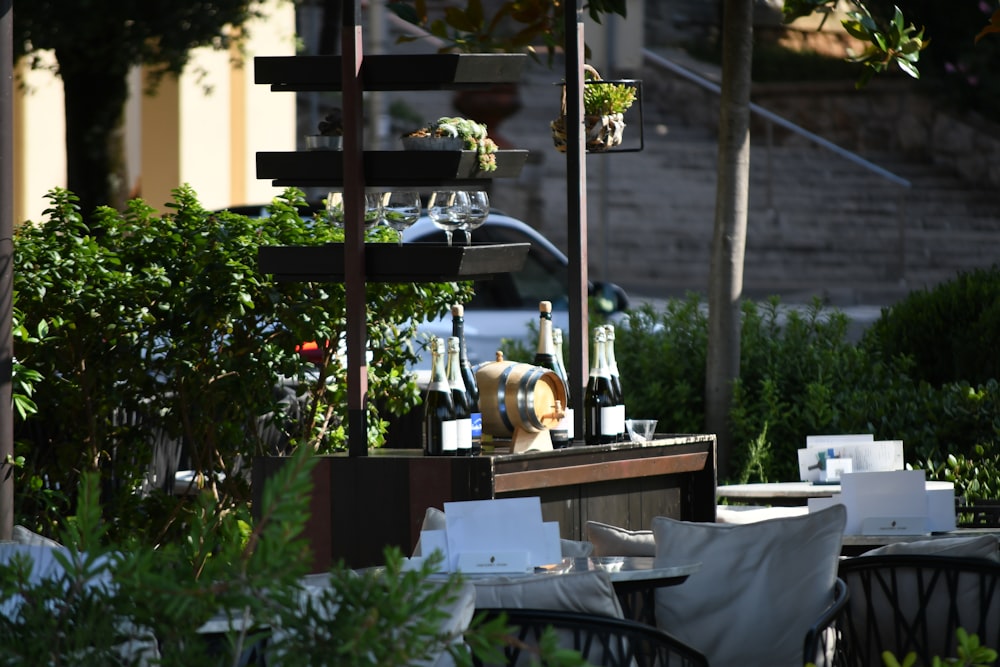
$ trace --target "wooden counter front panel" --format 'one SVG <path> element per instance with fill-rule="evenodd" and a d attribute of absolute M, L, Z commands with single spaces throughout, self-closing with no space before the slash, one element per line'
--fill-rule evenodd
<path fill-rule="evenodd" d="M 706 440 L 669 447 L 595 449 L 579 448 L 546 454 L 483 456 L 463 458 L 376 454 L 367 457 L 321 456 L 314 471 L 314 490 L 307 530 L 314 553 L 314 571 L 323 571 L 341 559 L 354 568 L 382 564 L 384 547 L 393 545 L 409 556 L 417 542 L 426 507 L 443 508 L 445 502 L 511 497 L 539 496 L 545 521 L 559 521 L 562 538 L 584 540 L 586 521 L 594 520 L 635 530 L 648 529 L 654 516 L 667 516 L 688 520 L 715 521 L 715 440 L 705 435 Z M 259 506 L 262 484 L 285 460 L 279 457 L 261 457 L 254 461 L 253 480 L 255 508 Z"/>

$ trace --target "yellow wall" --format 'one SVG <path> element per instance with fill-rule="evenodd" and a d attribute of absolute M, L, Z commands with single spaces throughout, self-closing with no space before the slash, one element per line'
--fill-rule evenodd
<path fill-rule="evenodd" d="M 126 155 L 130 184 L 152 207 L 162 210 L 173 189 L 187 182 L 195 189 L 203 206 L 210 209 L 245 203 L 265 203 L 282 190 L 256 178 L 255 153 L 264 150 L 295 150 L 295 94 L 270 92 L 269 87 L 253 83 L 253 55 L 294 55 L 295 24 L 293 3 L 268 0 L 268 19 L 248 25 L 251 39 L 246 48 L 246 68 L 233 68 L 228 54 L 200 48 L 179 80 L 164 79 L 155 98 L 142 95 L 142 72 L 130 77 L 132 97 L 126 110 Z M 15 96 L 15 220 L 40 219 L 46 204 L 44 194 L 53 187 L 65 187 L 65 132 L 61 81 L 48 73 L 24 72 L 30 91 Z M 196 73 L 203 70 L 207 73 L 200 79 Z M 204 86 L 212 88 L 206 96 Z"/>

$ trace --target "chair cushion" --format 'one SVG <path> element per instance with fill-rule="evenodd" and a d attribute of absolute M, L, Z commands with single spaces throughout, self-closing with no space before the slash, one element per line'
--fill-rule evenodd
<path fill-rule="evenodd" d="M 13 528 L 12 538 L 15 543 L 25 545 L 56 547 L 61 547 L 62 545 L 56 541 L 34 532 L 21 525 L 14 525 Z"/>
<path fill-rule="evenodd" d="M 493 577 L 471 580 L 476 588 L 476 608 L 517 608 L 558 610 L 601 615 L 622 618 L 623 614 L 608 573 L 596 570 L 574 573 L 512 577 Z"/>
<path fill-rule="evenodd" d="M 593 556 L 597 557 L 614 556 L 646 556 L 651 557 L 655 555 L 656 549 L 652 530 L 644 530 L 634 531 L 594 521 L 588 521 L 586 525 L 587 538 L 594 546 Z"/>
<path fill-rule="evenodd" d="M 657 626 L 704 653 L 712 665 L 802 666 L 803 643 L 808 629 L 832 602 L 846 514 L 844 505 L 836 505 L 804 516 L 772 519 L 746 524 L 693 523 L 657 516 L 653 521 L 657 567 L 700 562 L 702 567 L 683 584 L 656 590 L 656 612 Z"/>
<path fill-rule="evenodd" d="M 1000 560 L 998 552 L 998 538 L 994 535 L 983 535 L 972 537 L 954 537 L 893 543 L 864 552 L 861 556 L 893 555 L 910 554 L 981 558 L 986 558 L 992 560 Z"/>
<path fill-rule="evenodd" d="M 421 528 L 422 531 L 428 530 L 445 530 L 447 525 L 444 511 L 434 507 L 426 508 L 424 517 Z M 412 553 L 413 557 L 419 557 L 423 556 L 422 551 L 421 541 L 419 537 Z"/>

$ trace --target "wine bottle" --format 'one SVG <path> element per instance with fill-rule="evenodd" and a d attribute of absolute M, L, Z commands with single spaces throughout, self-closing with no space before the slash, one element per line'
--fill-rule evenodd
<path fill-rule="evenodd" d="M 458 337 L 453 336 L 448 339 L 447 371 L 448 381 L 453 399 L 456 436 L 456 455 L 461 456 L 472 456 L 472 428 L 468 396 L 459 370 L 460 342 Z"/>
<path fill-rule="evenodd" d="M 436 337 L 431 340 L 432 375 L 424 400 L 423 441 L 425 455 L 437 456 L 454 455 L 457 449 L 457 436 L 454 417 L 454 404 L 445 369 L 445 351 L 443 339 Z"/>
<path fill-rule="evenodd" d="M 584 400 L 585 418 L 585 444 L 590 445 L 603 444 L 613 442 L 618 434 L 614 432 L 615 410 L 610 383 L 610 378 L 607 370 L 605 353 L 606 333 L 603 327 L 596 327 L 593 334 L 593 355 L 591 359 L 590 372 Z"/>
<path fill-rule="evenodd" d="M 618 429 L 617 440 L 628 440 L 627 430 L 625 425 L 626 411 L 620 379 L 619 369 L 616 360 L 614 347 L 615 335 L 614 325 L 609 324 L 604 326 L 606 334 L 605 353 L 612 392 L 615 403 L 615 421 L 614 428 Z"/>
<path fill-rule="evenodd" d="M 561 328 L 553 327 L 552 332 L 553 349 L 557 368 L 556 371 L 560 376 L 566 389 L 566 398 L 563 408 L 564 417 L 558 427 L 566 431 L 566 446 L 570 445 L 575 437 L 574 414 L 573 409 L 570 404 L 570 388 L 568 376 L 563 360 L 563 337 Z"/>
<path fill-rule="evenodd" d="M 479 405 L 479 392 L 475 373 L 469 360 L 464 333 L 464 306 L 458 304 L 452 306 L 452 335 L 458 338 L 460 346 L 459 361 L 459 369 L 468 399 L 471 424 L 472 442 L 472 453 L 477 454 L 481 449 L 482 417 Z"/>
<path fill-rule="evenodd" d="M 552 334 L 552 305 L 550 301 L 540 301 L 539 306 L 539 330 L 534 365 L 550 370 L 559 375 L 559 366 L 555 355 Z M 568 433 L 562 422 L 565 417 L 565 413 L 563 410 L 563 416 L 557 424 L 549 430 L 553 448 L 561 448 L 568 445 Z M 568 387 L 563 380 L 564 391 L 568 394 Z M 554 404 L 553 411 L 559 410 Z"/>

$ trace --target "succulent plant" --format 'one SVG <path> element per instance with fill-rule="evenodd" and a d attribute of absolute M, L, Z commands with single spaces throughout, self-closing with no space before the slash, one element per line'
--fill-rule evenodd
<path fill-rule="evenodd" d="M 318 130 L 321 135 L 330 136 L 342 136 L 343 132 L 342 117 L 342 110 L 339 108 L 334 108 L 318 123 Z"/>

